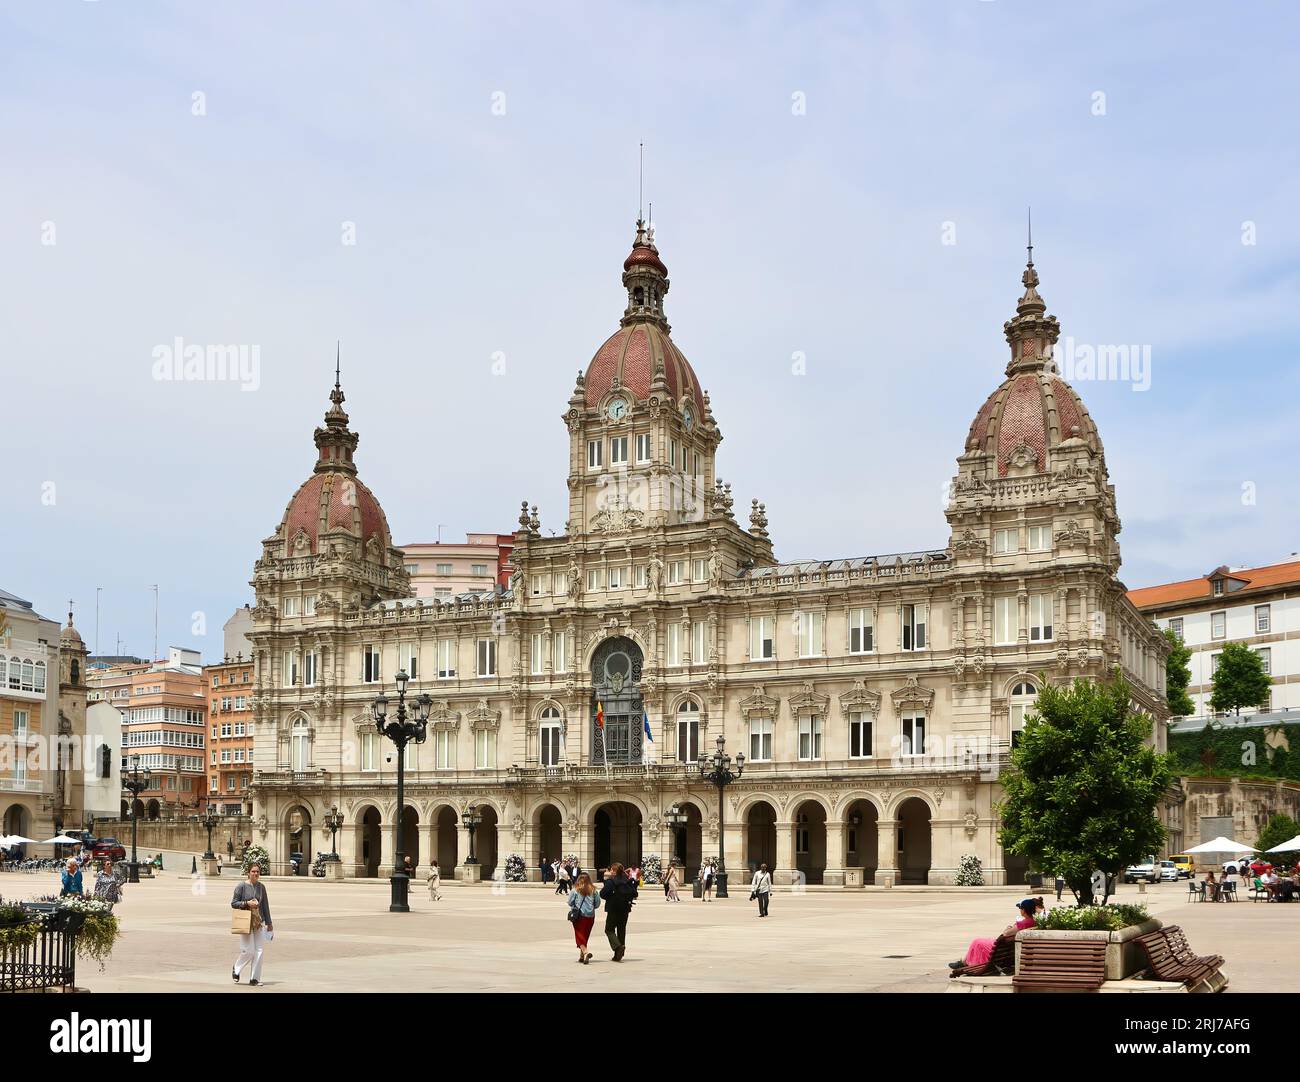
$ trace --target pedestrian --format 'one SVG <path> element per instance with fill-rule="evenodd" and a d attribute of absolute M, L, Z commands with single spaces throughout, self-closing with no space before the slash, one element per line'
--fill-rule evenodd
<path fill-rule="evenodd" d="M 416 868 L 412 861 L 411 857 L 408 855 L 404 857 L 402 868 L 403 873 L 409 877 L 414 879 L 416 872 Z"/>
<path fill-rule="evenodd" d="M 588 949 L 589 939 L 601 898 L 596 892 L 589 875 L 581 874 L 578 878 L 573 889 L 568 896 L 569 919 L 573 926 L 575 941 L 578 950 L 580 963 L 589 964 L 592 955 Z"/>
<path fill-rule="evenodd" d="M 700 871 L 701 887 L 701 897 L 703 901 L 709 902 L 713 901 L 713 891 L 715 874 L 713 862 L 711 858 L 703 864 Z"/>
<path fill-rule="evenodd" d="M 430 866 L 430 870 L 426 878 L 431 900 L 435 901 L 440 900 L 440 894 L 438 889 L 440 884 L 440 869 L 437 861 L 433 860 Z"/>
<path fill-rule="evenodd" d="M 601 888 L 600 897 L 605 903 L 606 913 L 605 934 L 614 952 L 612 960 L 621 963 L 626 951 L 626 927 L 630 912 L 636 901 L 637 887 L 626 875 L 622 864 L 614 863 L 609 870 L 608 877 Z"/>
<path fill-rule="evenodd" d="M 95 880 L 93 890 L 93 895 L 96 900 L 103 901 L 111 905 L 121 901 L 122 895 L 121 883 L 113 872 L 113 861 L 105 859 Z"/>
<path fill-rule="evenodd" d="M 260 985 L 264 948 L 264 944 L 273 932 L 272 920 L 266 888 L 260 881 L 260 866 L 254 862 L 248 869 L 247 881 L 236 886 L 231 903 L 232 910 L 243 910 L 251 913 L 248 932 L 240 931 L 241 951 L 232 969 L 232 978 L 238 984 L 244 968 L 251 962 L 250 986 Z"/>
<path fill-rule="evenodd" d="M 664 879 L 664 893 L 666 902 L 680 901 L 677 890 L 677 885 L 678 873 L 676 864 L 670 863 Z"/>
<path fill-rule="evenodd" d="M 760 918 L 767 917 L 772 885 L 771 876 L 767 866 L 764 862 L 755 873 L 751 885 L 751 900 L 757 899 Z"/>
<path fill-rule="evenodd" d="M 557 895 L 569 893 L 571 881 L 570 878 L 570 866 L 567 864 L 560 864 L 557 874 L 557 884 L 555 892 Z"/>
<path fill-rule="evenodd" d="M 539 869 L 542 883 L 545 884 L 551 882 L 553 872 L 552 865 L 543 854 L 539 863 Z"/>
<path fill-rule="evenodd" d="M 234 850 L 233 838 L 228 838 L 227 843 L 227 855 L 229 861 L 233 862 Z"/>
<path fill-rule="evenodd" d="M 60 896 L 81 896 L 83 892 L 83 884 L 81 868 L 76 858 L 68 858 L 65 865 L 65 869 L 61 877 L 61 885 Z"/>
<path fill-rule="evenodd" d="M 1054 883 L 1058 902 L 1062 901 L 1062 896 L 1065 885 L 1065 880 L 1062 873 L 1056 872 Z"/>

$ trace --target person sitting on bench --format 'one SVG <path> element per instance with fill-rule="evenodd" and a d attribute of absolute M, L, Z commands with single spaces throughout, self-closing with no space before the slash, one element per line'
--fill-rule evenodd
<path fill-rule="evenodd" d="M 984 966 L 989 960 L 996 944 L 996 938 L 976 938 L 971 942 L 963 959 L 948 964 L 951 969 Z M 1014 936 L 1017 931 L 1036 927 L 1035 912 L 1040 909 L 1045 909 L 1042 897 L 1023 899 L 1017 906 L 1021 918 L 1002 930 L 1001 936 Z"/>

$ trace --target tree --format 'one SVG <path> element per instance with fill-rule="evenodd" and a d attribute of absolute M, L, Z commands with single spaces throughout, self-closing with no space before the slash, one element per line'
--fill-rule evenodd
<path fill-rule="evenodd" d="M 1261 851 L 1261 856 L 1269 849 L 1300 834 L 1300 823 L 1284 814 L 1274 814 L 1256 841 L 1256 848 Z"/>
<path fill-rule="evenodd" d="M 1151 719 L 1132 710 L 1129 687 L 1117 673 L 1110 682 L 1077 681 L 1066 689 L 1045 684 L 1011 757 L 1010 770 L 1001 778 L 1005 797 L 998 807 L 1002 822 L 999 841 L 1010 852 L 1027 857 L 1038 869 L 1063 875 L 1080 905 L 1094 904 L 1090 877 L 1096 868 L 1111 876 L 1158 851 L 1166 835 L 1155 811 L 1175 777 L 1168 756 L 1159 754 L 1146 743 L 1152 731 Z"/>
<path fill-rule="evenodd" d="M 1227 643 L 1219 655 L 1217 667 L 1212 677 L 1213 690 L 1210 702 L 1211 708 L 1216 711 L 1234 710 L 1239 715 L 1241 707 L 1262 707 L 1268 704 L 1272 680 L 1264 671 L 1261 656 L 1243 643 Z"/>
<path fill-rule="evenodd" d="M 1171 647 L 1166 663 L 1166 694 L 1171 717 L 1190 717 L 1195 711 L 1195 706 L 1187 692 L 1191 677 L 1189 662 L 1191 657 L 1191 651 L 1171 628 L 1166 628 L 1163 632 Z"/>

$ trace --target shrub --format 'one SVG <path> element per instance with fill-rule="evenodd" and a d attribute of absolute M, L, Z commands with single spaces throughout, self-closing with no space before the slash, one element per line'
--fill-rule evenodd
<path fill-rule="evenodd" d="M 525 882 L 527 878 L 524 859 L 517 854 L 511 854 L 506 858 L 504 875 L 506 882 Z"/>
<path fill-rule="evenodd" d="M 662 882 L 662 861 L 658 855 L 653 853 L 644 856 L 641 865 L 641 871 L 645 884 L 658 884 Z"/>
<path fill-rule="evenodd" d="M 1142 923 L 1150 918 L 1145 905 L 1110 904 L 1073 907 L 1059 906 L 1036 918 L 1038 929 L 1055 930 L 1106 930 L 1113 931 Z"/>
<path fill-rule="evenodd" d="M 270 855 L 264 846 L 250 845 L 244 854 L 241 867 L 242 872 L 246 876 L 253 863 L 258 865 L 262 874 L 266 875 L 271 873 Z"/>
<path fill-rule="evenodd" d="M 984 886 L 985 882 L 982 871 L 982 862 L 975 854 L 965 854 L 960 857 L 959 868 L 954 881 L 957 886 Z"/>

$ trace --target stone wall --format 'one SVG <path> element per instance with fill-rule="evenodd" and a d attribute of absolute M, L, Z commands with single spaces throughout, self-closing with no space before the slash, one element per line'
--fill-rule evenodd
<path fill-rule="evenodd" d="M 1225 778 L 1190 776 L 1181 780 L 1188 799 L 1183 809 L 1184 845 L 1189 847 L 1202 842 L 1201 817 L 1232 817 L 1234 839 L 1252 845 L 1273 815 L 1283 814 L 1300 819 L 1300 783 L 1280 781 L 1274 782 L 1248 781 L 1233 777 Z"/>
<path fill-rule="evenodd" d="M 161 850 L 201 853 L 207 848 L 207 831 L 204 826 L 189 820 L 142 820 L 138 823 L 137 848 L 142 860 L 146 852 Z M 214 852 L 219 852 L 224 859 L 227 853 L 227 840 L 233 842 L 236 856 L 242 847 L 243 841 L 254 837 L 252 822 L 246 817 L 223 817 L 213 830 L 212 837 Z M 116 837 L 130 855 L 132 826 L 130 820 L 100 820 L 95 823 L 97 835 Z"/>

